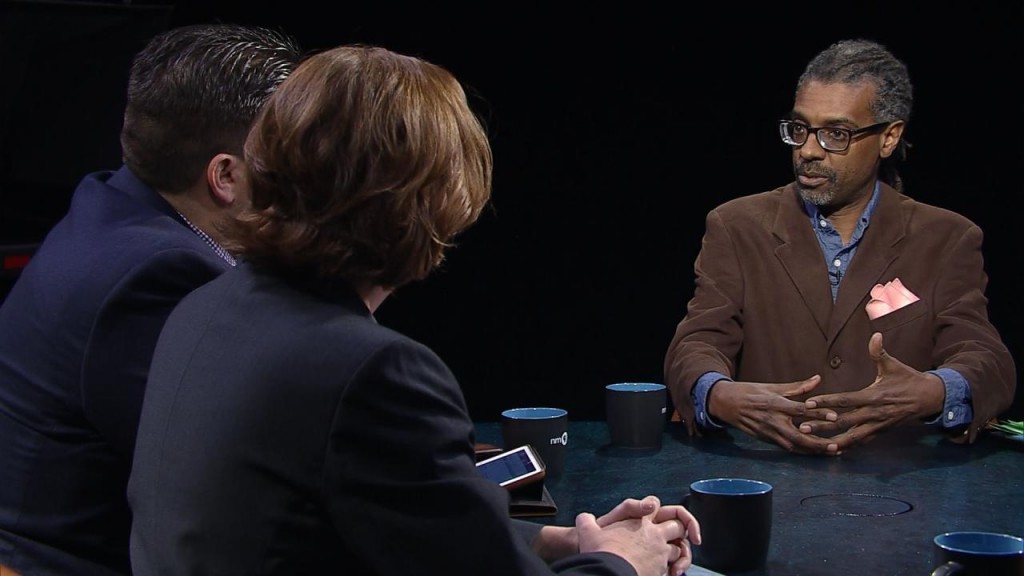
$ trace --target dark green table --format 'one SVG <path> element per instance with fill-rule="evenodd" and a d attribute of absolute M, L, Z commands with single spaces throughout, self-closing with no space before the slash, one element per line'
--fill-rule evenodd
<path fill-rule="evenodd" d="M 661 449 L 636 451 L 610 447 L 605 421 L 571 422 L 565 474 L 545 482 L 560 510 L 557 516 L 535 519 L 545 523 L 572 525 L 577 512 L 604 513 L 625 498 L 654 494 L 666 503 L 679 503 L 693 480 L 716 477 L 746 477 L 770 482 L 774 487 L 772 540 L 766 569 L 752 574 L 780 576 L 823 575 L 928 575 L 932 568 L 932 538 L 939 533 L 956 530 L 982 530 L 1024 535 L 1024 444 L 989 435 L 968 446 L 953 444 L 929 429 L 913 427 L 892 431 L 839 457 L 802 456 L 789 453 L 735 431 L 714 437 L 689 438 L 681 424 L 668 422 Z M 499 423 L 477 423 L 477 441 L 502 446 Z"/>

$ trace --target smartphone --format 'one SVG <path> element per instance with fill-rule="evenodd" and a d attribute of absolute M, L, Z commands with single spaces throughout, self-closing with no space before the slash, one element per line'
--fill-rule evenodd
<path fill-rule="evenodd" d="M 483 476 L 510 490 L 523 485 L 543 479 L 545 475 L 545 466 L 539 454 L 529 445 L 524 445 L 516 448 L 482 460 L 475 464 Z"/>

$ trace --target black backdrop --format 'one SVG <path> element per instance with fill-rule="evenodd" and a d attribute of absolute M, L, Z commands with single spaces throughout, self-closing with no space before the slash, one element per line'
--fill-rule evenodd
<path fill-rule="evenodd" d="M 296 36 L 306 49 L 317 50 L 348 42 L 379 44 L 442 64 L 463 81 L 491 134 L 496 166 L 492 208 L 459 241 L 442 268 L 424 282 L 402 288 L 378 310 L 378 320 L 428 344 L 444 358 L 462 383 L 474 419 L 493 420 L 503 408 L 519 405 L 559 405 L 579 419 L 603 417 L 603 385 L 615 381 L 661 381 L 664 350 L 692 292 L 692 263 L 700 243 L 705 213 L 724 199 L 776 187 L 791 179 L 788 149 L 778 141 L 774 122 L 791 107 L 794 83 L 807 60 L 831 42 L 848 36 L 881 40 L 908 64 L 915 87 L 915 108 L 906 136 L 914 145 L 903 173 L 909 195 L 964 213 L 985 228 L 992 317 L 1020 363 L 1024 362 L 1024 319 L 1014 299 L 1022 287 L 1009 202 L 1018 201 L 1024 146 L 1018 126 L 1024 107 L 1019 90 L 1024 2 L 972 2 L 945 11 L 931 5 L 898 7 L 893 3 L 780 4 L 751 10 L 731 1 L 695 9 L 666 3 L 659 9 L 637 3 L 612 3 L 603 8 L 584 5 L 482 5 L 468 9 L 386 3 L 370 6 L 300 1 L 260 3 L 203 2 L 171 4 L 167 25 L 219 20 L 275 26 Z M 101 130 L 62 130 L 78 145 L 115 151 L 106 164 L 116 166 L 116 124 Z M 123 89 L 109 75 L 124 63 L 106 61 L 82 94 Z M 117 113 L 123 101 L 108 97 L 89 115 Z M 37 33 L 56 42 L 60 32 L 50 28 Z M 77 172 L 108 167 L 92 159 Z M 73 156 L 48 162 L 80 165 Z M 1011 416 L 1022 413 L 1020 393 Z"/>

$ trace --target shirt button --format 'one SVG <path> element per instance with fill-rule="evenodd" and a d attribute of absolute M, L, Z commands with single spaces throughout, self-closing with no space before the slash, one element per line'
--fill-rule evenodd
<path fill-rule="evenodd" d="M 823 219 L 819 221 L 819 223 L 820 227 L 825 228 L 829 225 L 828 224 L 826 220 Z"/>
<path fill-rule="evenodd" d="M 841 365 L 842 361 L 840 357 L 839 356 L 835 356 L 830 359 L 829 364 L 831 368 L 835 369 L 839 367 Z"/>
<path fill-rule="evenodd" d="M 954 413 L 953 411 L 949 411 L 948 413 L 947 411 L 947 420 L 953 420 L 954 418 Z"/>
<path fill-rule="evenodd" d="M 833 265 L 838 268 L 839 267 L 841 266 L 841 260 L 837 258 L 833 261 Z"/>

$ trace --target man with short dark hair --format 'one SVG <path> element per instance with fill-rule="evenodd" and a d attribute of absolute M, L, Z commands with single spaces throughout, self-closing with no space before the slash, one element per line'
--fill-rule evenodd
<path fill-rule="evenodd" d="M 131 67 L 122 135 L 123 168 L 87 175 L 76 189 L 68 213 L 50 232 L 0 308 L 0 500 L 0 566 L 29 576 L 66 575 L 80 576 L 130 574 L 128 547 L 130 520 L 126 492 L 141 404 L 151 356 L 160 330 L 172 308 L 186 294 L 234 265 L 233 256 L 221 247 L 220 223 L 248 197 L 242 147 L 249 128 L 266 98 L 300 61 L 301 53 L 294 39 L 275 31 L 224 24 L 181 27 L 159 34 L 136 56 Z"/>

